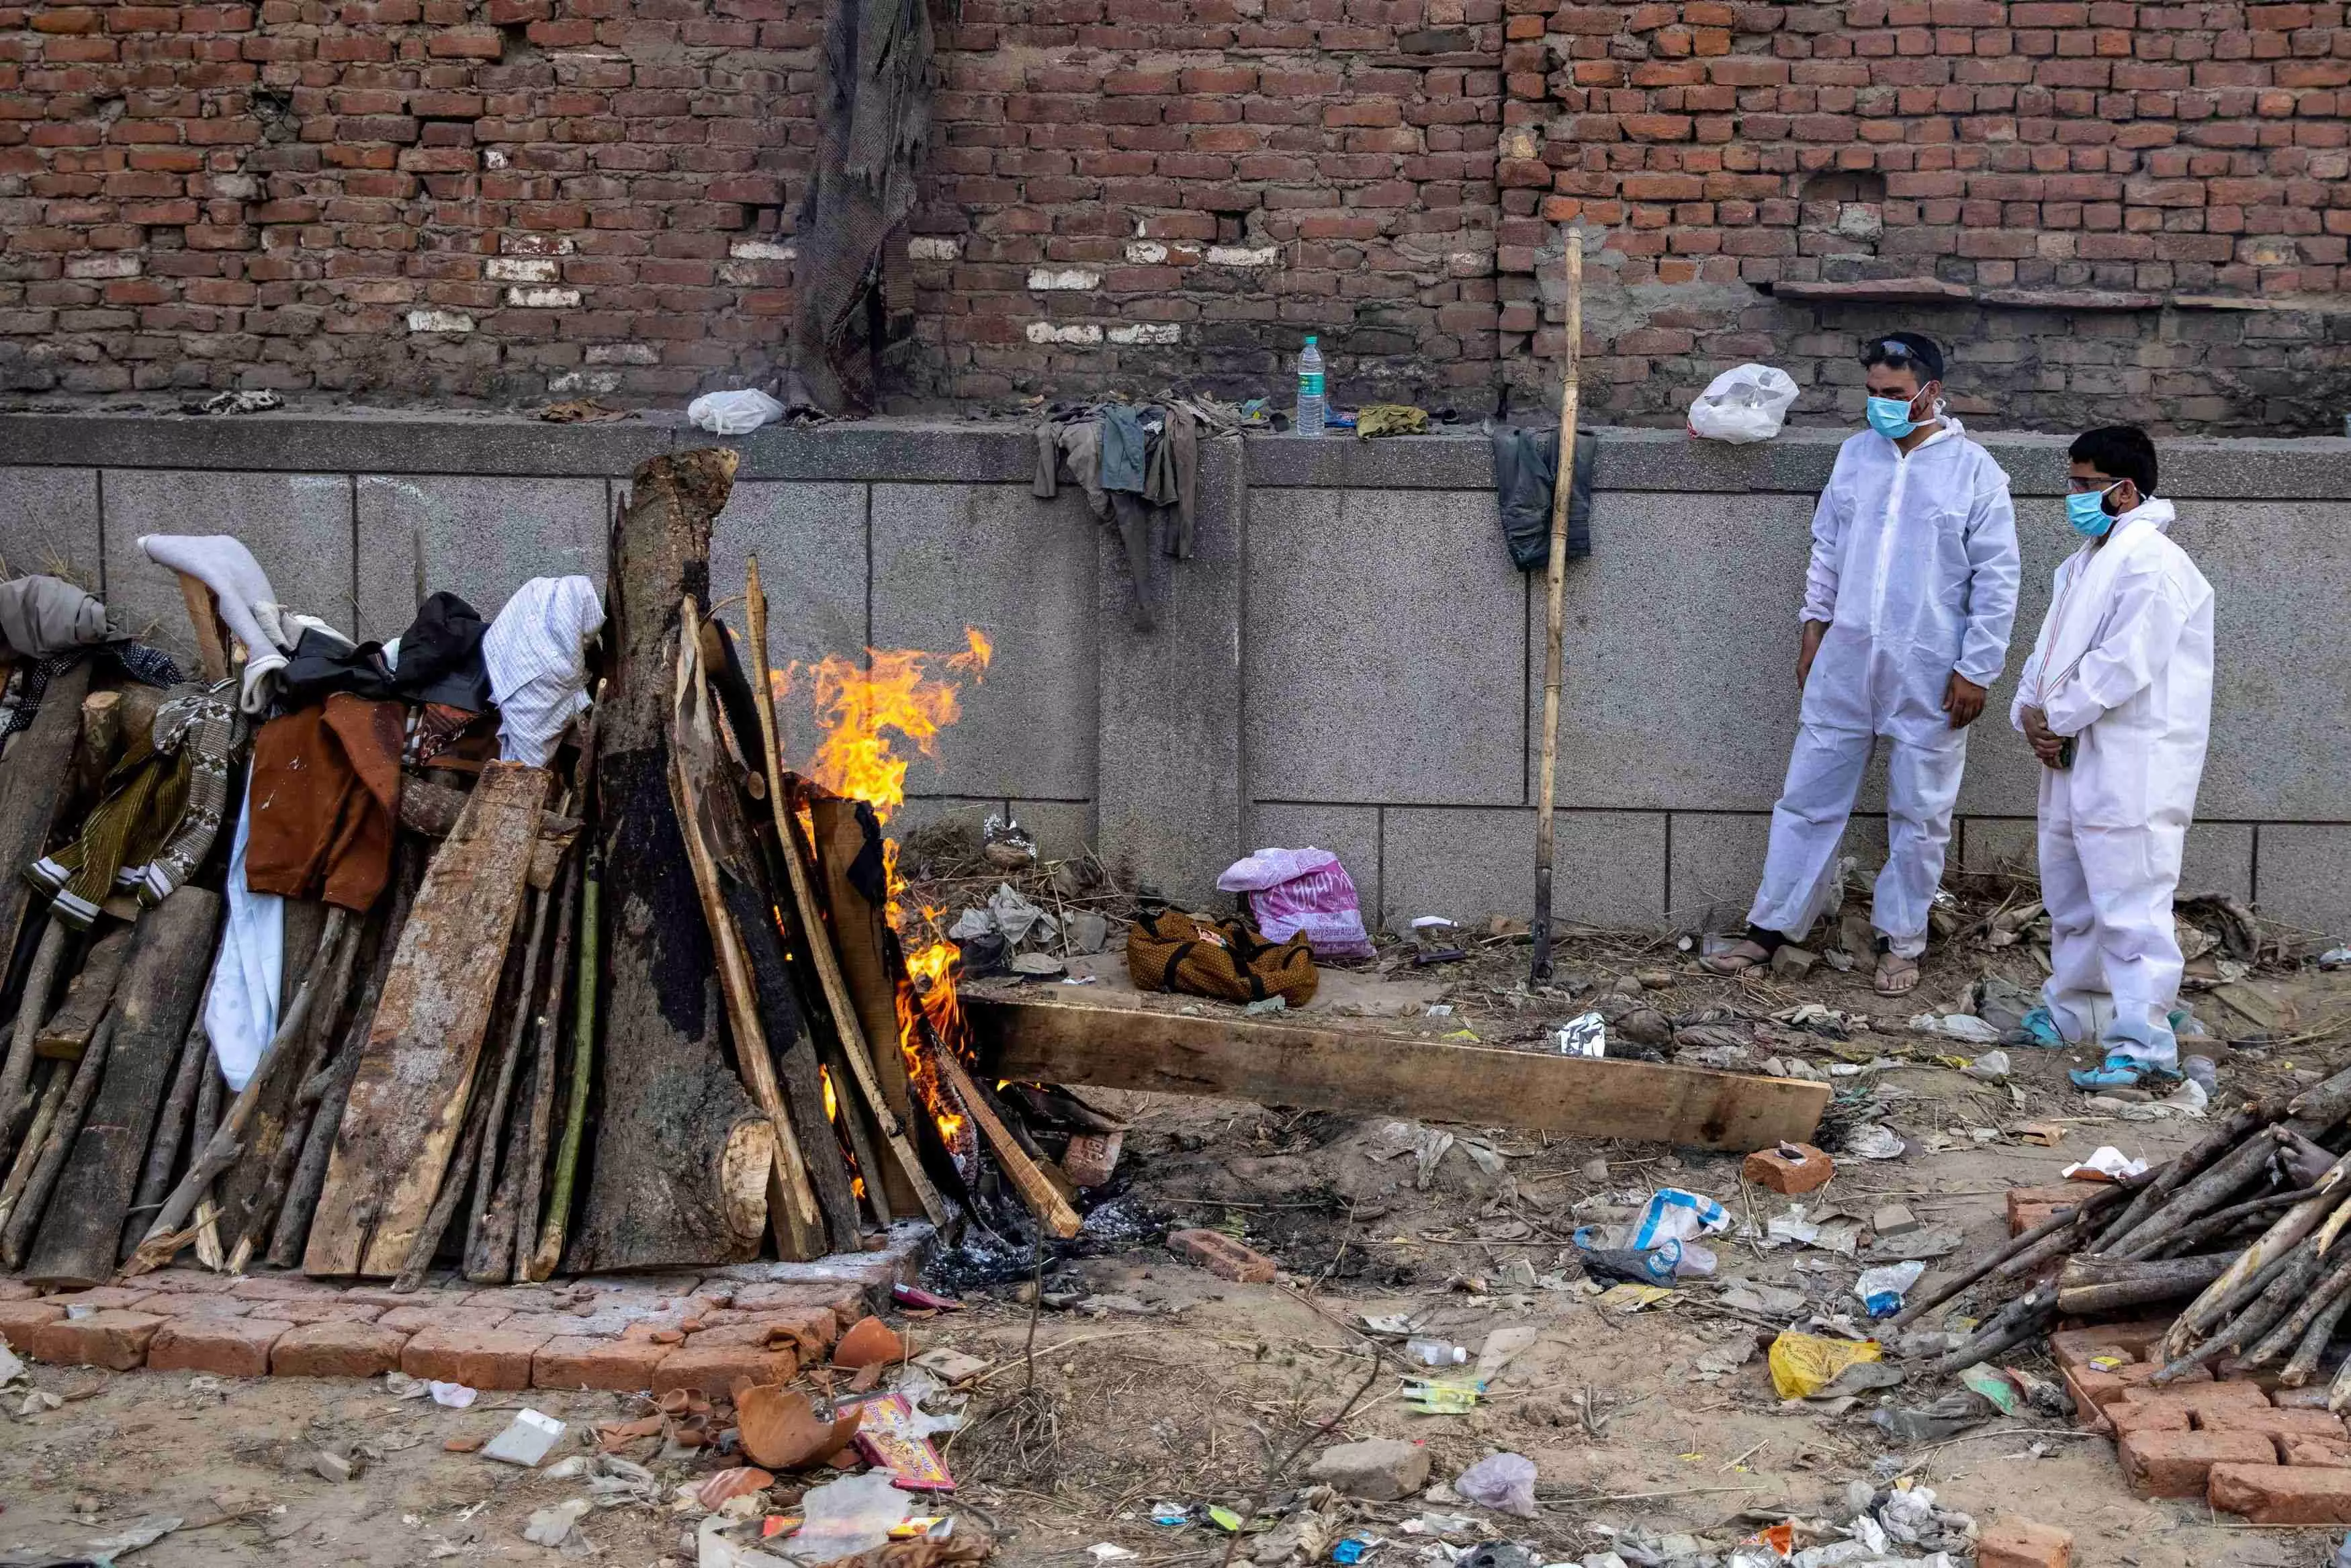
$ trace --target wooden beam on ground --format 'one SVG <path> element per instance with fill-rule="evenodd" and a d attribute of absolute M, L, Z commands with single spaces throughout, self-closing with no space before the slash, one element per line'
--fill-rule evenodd
<path fill-rule="evenodd" d="M 1832 1094 L 1827 1085 L 1651 1064 L 1469 1046 L 1410 1035 L 1079 1003 L 998 1000 L 967 994 L 962 1001 L 987 1074 L 1006 1078 L 1191 1096 L 1237 1097 L 1269 1105 L 1740 1150 L 1811 1138 Z"/>
<path fill-rule="evenodd" d="M 550 777 L 547 771 L 514 763 L 487 763 L 455 830 L 433 859 L 404 928 L 343 1116 L 303 1262 L 313 1275 L 398 1274 L 440 1187 L 466 1111 Z"/>
<path fill-rule="evenodd" d="M 113 1037 L 97 1096 L 80 1127 L 26 1265 L 26 1279 L 53 1286 L 82 1287 L 104 1284 L 115 1275 L 126 1217 L 135 1196 L 154 1127 L 204 988 L 187 982 L 210 963 L 224 907 L 222 895 L 188 884 L 178 888 L 142 919 L 115 994 Z"/>

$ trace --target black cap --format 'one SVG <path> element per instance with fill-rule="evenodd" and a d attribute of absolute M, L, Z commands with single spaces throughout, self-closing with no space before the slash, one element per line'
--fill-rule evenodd
<path fill-rule="evenodd" d="M 1944 373 L 1943 352 L 1932 339 L 1920 333 L 1899 331 L 1871 339 L 1865 344 L 1861 358 L 1864 365 L 1881 364 L 1897 365 L 1914 360 L 1923 371 L 1922 380 L 1940 381 Z"/>

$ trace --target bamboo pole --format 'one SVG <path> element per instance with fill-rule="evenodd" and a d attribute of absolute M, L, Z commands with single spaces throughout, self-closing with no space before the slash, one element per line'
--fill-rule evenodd
<path fill-rule="evenodd" d="M 110 1009 L 93 1033 L 72 1075 L 65 1100 L 48 1132 L 37 1161 L 0 1239 L 0 1259 L 11 1272 L 21 1267 L 36 1226 L 46 1210 L 101 1080 L 119 1014 Z"/>
<path fill-rule="evenodd" d="M 1551 977 L 1553 901 L 1554 816 L 1559 720 L 1564 664 L 1564 576 L 1580 395 L 1582 240 L 1579 229 L 1569 229 L 1567 245 L 1567 324 L 1561 405 L 1559 451 L 1552 513 L 1546 578 L 1546 654 L 1535 858 L 1536 881 L 1531 974 L 1538 981 Z"/>
<path fill-rule="evenodd" d="M 747 561 L 746 607 L 754 702 L 759 720 L 768 795 L 794 898 L 823 995 L 858 1093 L 933 1223 L 946 1225 L 949 1211 L 925 1172 L 901 1121 L 875 1080 L 872 1044 L 865 1040 L 814 890 L 811 856 L 783 788 L 767 649 L 767 607 L 755 556 Z M 869 1188 L 879 1179 L 878 1170 L 869 1175 Z"/>
<path fill-rule="evenodd" d="M 564 1130 L 556 1156 L 546 1217 L 536 1250 L 530 1258 L 527 1278 L 535 1282 L 550 1277 L 559 1262 L 566 1238 L 592 1077 L 601 951 L 600 911 L 601 875 L 601 852 L 591 841 L 583 862 L 580 920 L 580 940 L 570 1077 Z"/>
<path fill-rule="evenodd" d="M 534 1080 L 521 1160 L 521 1186 L 516 1207 L 511 1277 L 516 1283 L 528 1282 L 539 1231 L 539 1215 L 554 1110 L 558 1032 L 569 989 L 580 877 L 580 861 L 568 858 L 559 892 L 559 920 L 551 956 L 547 1003 L 534 1023 Z"/>

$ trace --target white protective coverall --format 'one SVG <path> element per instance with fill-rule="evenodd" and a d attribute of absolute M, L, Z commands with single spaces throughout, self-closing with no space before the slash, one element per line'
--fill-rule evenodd
<path fill-rule="evenodd" d="M 2051 731 L 2077 742 L 2072 768 L 2042 770 L 2038 839 L 2043 897 L 2051 919 L 2053 972 L 2043 992 L 2062 1036 L 2072 1044 L 2101 1040 L 2107 1054 L 2176 1069 L 2176 1043 L 2168 1020 L 2183 967 L 2171 908 L 2209 740 L 2214 644 L 2212 589 L 2185 552 L 2167 536 L 2176 514 L 2169 501 L 2151 499 L 2116 519 L 2103 545 L 2084 546 L 2056 569 L 2052 605 L 2019 683 L 2011 720 L 2022 731 L 2024 708 L 2042 707 Z"/>
<path fill-rule="evenodd" d="M 1751 925 L 1800 939 L 1824 910 L 1836 884 L 1837 850 L 1876 735 L 1889 738 L 1888 857 L 1876 885 L 1872 922 L 1895 954 L 1913 959 L 1925 950 L 1930 905 L 1940 882 L 1952 812 L 1963 773 L 1967 731 L 1951 729 L 1943 703 L 1953 672 L 1987 688 L 1998 679 L 2006 656 L 2021 571 L 2008 475 L 1948 416 L 1939 430 L 1906 456 L 1893 441 L 1866 430 L 1845 441 L 1817 506 L 1802 620 L 1829 623 L 1803 690 L 1800 727 L 1772 822 L 1766 867 L 1750 918 Z"/>

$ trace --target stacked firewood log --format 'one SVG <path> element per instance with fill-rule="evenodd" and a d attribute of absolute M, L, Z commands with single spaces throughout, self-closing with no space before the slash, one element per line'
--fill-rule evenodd
<path fill-rule="evenodd" d="M 754 560 L 743 587 L 747 639 L 715 618 L 708 564 L 712 523 L 730 493 L 737 455 L 712 449 L 648 461 L 611 528 L 601 652 L 586 704 L 543 767 L 450 755 L 401 771 L 389 885 L 365 909 L 287 898 L 277 1025 L 240 1088 L 229 1089 L 204 1026 L 206 976 L 222 950 L 228 834 L 200 872 L 150 910 L 113 898 L 89 934 L 54 922 L 15 874 L 82 823 L 127 728 L 152 722 L 152 691 L 92 688 L 89 661 L 58 675 L 32 725 L 0 759 L 0 946 L 16 1016 L 0 1028 L 0 1262 L 43 1284 L 83 1285 L 160 1267 L 189 1250 L 213 1269 L 287 1268 L 415 1288 L 437 1267 L 485 1284 L 574 1272 L 698 1266 L 862 1249 L 870 1230 L 913 1217 L 947 1224 L 963 1206 L 1072 1235 L 1076 1187 L 1040 1141 L 1113 1134 L 1117 1126 L 1058 1091 L 1017 1091 L 1012 1107 L 966 1068 L 950 974 L 917 982 L 890 922 L 881 828 L 872 811 L 782 771 L 767 653 L 767 606 Z M 207 681 L 234 683 L 243 656 L 201 584 L 183 579 Z"/>
<path fill-rule="evenodd" d="M 2205 1366 L 2226 1372 L 2273 1368 L 2285 1387 L 2305 1386 L 2319 1372 L 2351 1303 L 2351 1247 L 2335 1244 L 2351 1213 L 2351 1155 L 2335 1152 L 2351 1142 L 2351 1069 L 2286 1100 L 2253 1102 L 2240 1108 L 2177 1158 L 2122 1182 L 2086 1188 L 2085 1198 L 1911 1303 L 1889 1325 L 1903 1328 L 1986 1279 L 1995 1291 L 2027 1285 L 1938 1364 L 1938 1371 L 1956 1372 L 2039 1336 L 2060 1316 L 2094 1316 L 2186 1300 L 2160 1346 L 2167 1363 L 2152 1378 L 2164 1385 Z M 2351 1357 L 2335 1373 L 2328 1403 L 2338 1412 L 2351 1407 Z"/>

